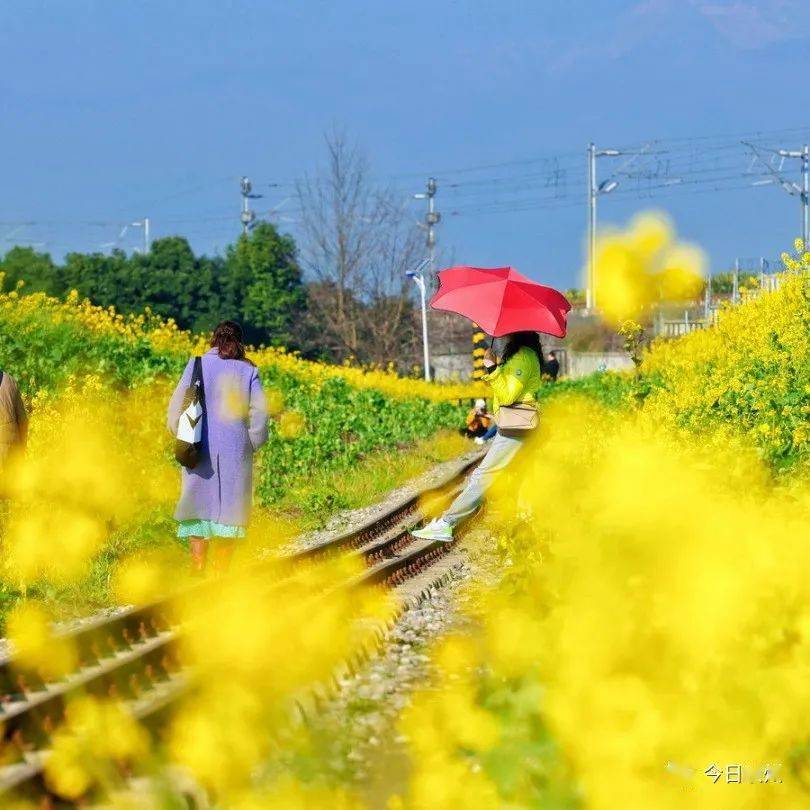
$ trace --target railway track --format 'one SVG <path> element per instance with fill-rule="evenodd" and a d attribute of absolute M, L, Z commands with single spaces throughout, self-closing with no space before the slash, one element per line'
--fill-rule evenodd
<path fill-rule="evenodd" d="M 44 770 L 53 736 L 65 720 L 65 710 L 71 698 L 81 693 L 120 700 L 128 712 L 146 724 L 159 724 L 161 716 L 189 687 L 194 675 L 185 668 L 178 654 L 179 627 L 171 606 L 177 595 L 145 605 L 131 607 L 112 615 L 87 621 L 63 634 L 76 649 L 78 666 L 68 675 L 57 680 L 19 666 L 11 654 L 0 659 L 0 807 L 10 798 L 20 796 L 37 801 L 43 810 L 67 805 L 58 801 L 44 780 Z M 334 586 L 341 588 L 396 587 L 425 570 L 448 552 L 453 544 L 415 540 L 408 533 L 424 519 L 420 506 L 426 499 L 447 500 L 459 489 L 466 473 L 481 459 L 482 452 L 466 458 L 429 487 L 388 504 L 375 516 L 348 530 L 282 556 L 282 572 L 288 565 L 290 571 L 329 557 L 347 556 L 363 563 L 363 571 Z M 205 589 L 217 586 L 209 581 L 194 586 L 193 597 L 204 605 Z M 259 578 L 270 564 L 257 562 L 249 572 Z M 271 561 L 278 577 L 278 560 Z"/>

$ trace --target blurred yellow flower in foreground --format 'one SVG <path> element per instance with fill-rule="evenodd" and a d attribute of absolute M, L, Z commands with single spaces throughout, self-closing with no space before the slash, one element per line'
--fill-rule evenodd
<path fill-rule="evenodd" d="M 299 411 L 287 410 L 282 413 L 278 419 L 278 432 L 284 439 L 294 439 L 300 436 L 304 431 L 306 426 L 305 417 Z"/>
<path fill-rule="evenodd" d="M 27 453 L 19 459 L 3 478 L 4 495 L 9 499 L 9 511 L 4 530 L 5 552 L 2 564 L 6 576 L 12 581 L 30 584 L 41 579 L 63 583 L 80 579 L 113 531 L 142 516 L 143 512 L 169 503 L 176 485 L 176 475 L 163 452 L 169 438 L 162 426 L 167 386 L 149 386 L 129 392 L 109 391 L 92 378 L 80 381 L 70 380 L 57 400 L 42 396 L 38 400 Z"/>
<path fill-rule="evenodd" d="M 223 377 L 220 382 L 221 387 L 218 395 L 210 398 L 218 404 L 222 420 L 236 422 L 243 421 L 248 417 L 249 403 L 246 395 L 239 384 L 238 379 L 234 378 Z"/>
<path fill-rule="evenodd" d="M 65 798 L 77 798 L 83 795 L 91 785 L 100 784 L 108 789 L 122 782 L 117 766 L 143 759 L 149 751 L 149 739 L 147 733 L 118 702 L 85 696 L 73 700 L 68 706 L 65 725 L 56 732 L 51 753 L 46 762 L 46 780 L 53 790 Z"/>
<path fill-rule="evenodd" d="M 251 775 L 277 751 L 279 733 L 292 750 L 299 742 L 290 727 L 297 714 L 296 700 L 312 685 L 329 679 L 335 666 L 360 644 L 367 644 L 375 626 L 372 620 L 388 615 L 387 599 L 379 594 L 334 590 L 334 584 L 357 572 L 357 561 L 338 559 L 319 566 L 288 572 L 280 566 L 278 582 L 267 571 L 261 576 L 248 568 L 206 593 L 204 604 L 192 593 L 177 600 L 177 620 L 184 628 L 179 647 L 180 660 L 193 668 L 195 684 L 174 715 L 168 731 L 168 749 L 172 762 L 187 769 L 201 784 L 214 791 L 223 801 L 250 795 Z M 261 787 L 271 791 L 278 786 L 273 780 Z"/>
<path fill-rule="evenodd" d="M 676 242 L 673 228 L 668 219 L 661 214 L 647 213 L 634 218 L 626 230 L 607 234 L 598 238 L 594 270 L 596 300 L 598 309 L 608 323 L 615 326 L 628 319 L 635 319 L 652 304 L 659 301 L 675 301 L 695 298 L 703 290 L 706 261 L 703 252 L 696 246 Z"/>
<path fill-rule="evenodd" d="M 660 273 L 660 295 L 663 300 L 673 301 L 694 299 L 701 294 L 705 283 L 704 277 L 705 257 L 701 249 L 691 245 L 676 245 L 667 252 L 662 261 L 662 267 Z"/>
<path fill-rule="evenodd" d="M 185 558 L 178 560 L 179 554 L 156 552 L 144 553 L 122 560 L 114 571 L 112 589 L 115 599 L 121 604 L 147 604 L 171 593 L 184 583 L 184 578 L 178 575 L 178 565 L 185 565 Z"/>
<path fill-rule="evenodd" d="M 494 486 L 489 508 L 509 561 L 503 585 L 493 590 L 471 583 L 476 624 L 465 643 L 436 649 L 437 684 L 420 695 L 403 720 L 415 768 L 405 806 L 545 806 L 567 789 L 589 810 L 683 808 L 791 810 L 807 803 L 808 790 L 790 769 L 807 767 L 805 718 L 810 714 L 810 579 L 810 498 L 807 478 L 776 484 L 754 450 L 729 434 L 690 436 L 650 412 L 608 412 L 585 400 L 562 395 L 547 403 L 540 429 L 514 461 L 514 475 Z M 703 772 L 713 764 L 737 763 L 755 771 L 771 763 L 784 763 L 781 785 L 715 785 Z M 466 792 L 472 783 L 484 783 L 479 805 Z M 508 766 L 516 752 L 526 752 L 522 770 Z M 688 778 L 666 769 L 671 761 L 681 765 Z M 550 743 L 531 759 L 547 739 L 560 748 L 557 758 Z M 435 805 L 427 805 L 429 789 L 438 791 Z M 574 770 L 566 777 L 561 761 Z"/>
<path fill-rule="evenodd" d="M 277 388 L 271 386 L 265 391 L 267 404 L 268 414 L 271 416 L 277 416 L 281 414 L 285 407 L 284 393 Z"/>
<path fill-rule="evenodd" d="M 23 602 L 14 608 L 7 620 L 6 631 L 15 653 L 15 660 L 21 669 L 36 672 L 47 678 L 58 679 L 74 669 L 77 663 L 76 651 L 69 639 L 54 636 L 50 618 L 42 607 L 32 602 Z"/>

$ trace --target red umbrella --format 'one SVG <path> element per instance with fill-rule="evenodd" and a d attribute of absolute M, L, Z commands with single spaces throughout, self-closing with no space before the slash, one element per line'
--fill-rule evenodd
<path fill-rule="evenodd" d="M 532 281 L 511 267 L 495 268 L 481 268 L 457 266 L 438 272 L 440 286 L 430 302 L 432 308 L 461 314 L 478 324 L 487 334 L 496 337 L 519 331 L 536 331 L 563 338 L 566 333 L 566 317 L 572 306 L 560 292 Z"/>

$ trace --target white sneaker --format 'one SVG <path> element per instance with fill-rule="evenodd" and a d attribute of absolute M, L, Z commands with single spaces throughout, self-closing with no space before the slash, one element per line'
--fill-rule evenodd
<path fill-rule="evenodd" d="M 479 436 L 474 439 L 474 443 L 477 445 L 484 445 L 484 438 Z"/>
<path fill-rule="evenodd" d="M 453 541 L 453 530 L 451 526 L 441 518 L 433 520 L 421 529 L 412 530 L 410 533 L 413 537 L 420 539 L 444 542 L 448 543 Z"/>

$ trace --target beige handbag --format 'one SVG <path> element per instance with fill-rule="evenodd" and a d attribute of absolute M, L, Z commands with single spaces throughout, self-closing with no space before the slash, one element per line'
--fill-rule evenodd
<path fill-rule="evenodd" d="M 496 419 L 499 431 L 507 435 L 512 432 L 519 433 L 535 429 L 538 423 L 538 413 L 535 405 L 528 403 L 525 404 L 517 403 L 510 406 L 501 406 L 498 411 Z"/>

